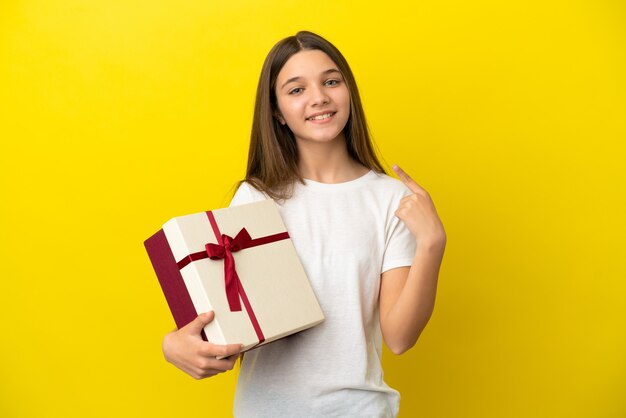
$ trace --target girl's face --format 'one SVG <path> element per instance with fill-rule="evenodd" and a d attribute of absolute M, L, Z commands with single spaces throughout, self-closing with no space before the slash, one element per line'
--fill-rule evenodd
<path fill-rule="evenodd" d="M 350 113 L 350 96 L 343 78 L 337 66 L 326 53 L 319 50 L 304 50 L 293 55 L 285 64 L 277 76 L 276 87 L 276 94 L 279 113 L 276 116 L 282 124 L 286 124 L 293 133 L 298 144 L 305 141 L 324 142 L 331 142 L 337 140 L 345 141 L 343 130 L 348 120 Z"/>

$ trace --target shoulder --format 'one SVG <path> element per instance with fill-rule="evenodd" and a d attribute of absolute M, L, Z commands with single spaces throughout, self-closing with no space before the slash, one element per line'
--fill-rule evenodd
<path fill-rule="evenodd" d="M 269 197 L 262 192 L 257 189 L 248 182 L 242 182 L 235 193 L 231 201 L 229 206 L 235 206 L 239 205 L 268 199 Z"/>
<path fill-rule="evenodd" d="M 370 184 L 373 189 L 378 193 L 391 196 L 392 197 L 401 198 L 411 193 L 410 191 L 403 182 L 384 173 L 375 173 Z"/>

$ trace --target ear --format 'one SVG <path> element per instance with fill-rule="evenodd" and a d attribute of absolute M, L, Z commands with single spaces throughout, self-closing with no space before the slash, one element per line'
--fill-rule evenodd
<path fill-rule="evenodd" d="M 280 124 L 285 125 L 286 123 L 284 119 L 281 114 L 277 112 L 274 116 L 278 120 Z"/>

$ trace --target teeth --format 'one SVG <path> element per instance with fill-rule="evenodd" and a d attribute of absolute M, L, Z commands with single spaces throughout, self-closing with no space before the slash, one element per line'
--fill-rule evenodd
<path fill-rule="evenodd" d="M 326 119 L 332 116 L 334 114 L 332 113 L 333 112 L 321 115 L 319 115 L 314 117 L 310 117 L 309 120 L 321 120 Z"/>

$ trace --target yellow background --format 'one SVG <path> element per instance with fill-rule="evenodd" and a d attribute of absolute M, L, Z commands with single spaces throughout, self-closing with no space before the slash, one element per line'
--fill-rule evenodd
<path fill-rule="evenodd" d="M 1 188 L 0 373 L 0 417 L 189 417 L 230 415 L 236 371 L 198 383 L 162 360 L 160 343 L 174 325 L 142 244 L 168 218 L 227 205 L 233 184 L 244 175 L 255 88 L 264 56 L 276 41 L 301 29 L 316 31 L 335 43 L 347 57 L 357 77 L 371 128 L 387 164 L 399 163 L 432 195 L 449 236 L 434 316 L 414 349 L 398 358 L 385 351 L 386 380 L 402 392 L 401 417 L 626 417 L 626 185 L 626 12 L 621 0 L 407 1 L 314 3 L 301 1 L 151 1 L 5 0 L 0 3 L 0 184 Z"/>

